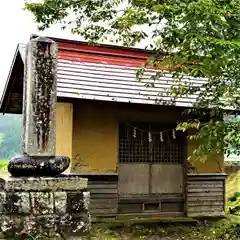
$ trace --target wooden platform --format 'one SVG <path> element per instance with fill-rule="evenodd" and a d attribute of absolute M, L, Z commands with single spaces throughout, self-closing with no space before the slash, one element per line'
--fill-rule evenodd
<path fill-rule="evenodd" d="M 105 218 L 108 219 L 118 219 L 123 217 L 140 218 L 161 218 L 170 219 L 186 217 L 193 218 L 224 217 L 225 213 L 225 184 L 226 174 L 197 174 L 193 173 L 188 174 L 186 196 L 183 194 L 175 194 L 145 195 L 139 195 L 119 196 L 118 191 L 118 174 L 77 174 L 88 179 L 88 189 L 90 193 L 90 212 L 93 219 Z"/>

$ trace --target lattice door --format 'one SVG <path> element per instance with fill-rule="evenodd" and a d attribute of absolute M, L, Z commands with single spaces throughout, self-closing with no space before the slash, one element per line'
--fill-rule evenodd
<path fill-rule="evenodd" d="M 170 130 L 171 126 L 164 126 L 160 124 L 138 123 L 126 124 L 124 123 L 119 126 L 119 195 L 146 194 L 161 194 L 182 193 L 183 171 L 183 167 L 184 135 L 177 131 L 173 137 L 170 132 L 165 132 L 166 128 Z M 159 134 L 162 130 L 162 136 Z"/>

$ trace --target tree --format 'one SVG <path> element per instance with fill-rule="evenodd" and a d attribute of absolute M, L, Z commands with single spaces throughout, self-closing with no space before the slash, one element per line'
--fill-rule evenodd
<path fill-rule="evenodd" d="M 117 0 L 45 0 L 40 4 L 32 4 L 26 3 L 26 9 L 34 14 L 37 23 L 40 30 L 44 30 L 54 23 L 61 23 L 63 28 L 69 27 L 73 33 L 78 34 L 93 43 L 105 41 L 114 35 L 118 45 L 133 46 L 144 41 L 146 47 L 152 49 L 155 54 L 146 64 L 161 68 L 168 68 L 168 72 L 172 73 L 177 82 L 168 91 L 174 98 L 184 95 L 196 94 L 198 96 L 193 108 L 190 113 L 191 119 L 178 125 L 178 129 L 185 131 L 191 128 L 198 129 L 190 137 L 198 140 L 199 145 L 195 152 L 202 160 L 211 154 L 240 154 L 240 146 L 239 133 L 240 125 L 239 121 L 224 121 L 225 116 L 238 114 L 240 105 L 240 66 L 239 62 L 240 56 L 240 0 L 234 0 Z M 183 83 L 183 75 L 208 79 L 202 86 Z M 161 71 L 155 75 L 157 77 L 166 72 Z M 138 71 L 139 79 L 144 70 Z"/>

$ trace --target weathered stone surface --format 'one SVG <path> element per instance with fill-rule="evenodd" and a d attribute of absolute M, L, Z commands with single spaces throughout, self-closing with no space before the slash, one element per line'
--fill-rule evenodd
<path fill-rule="evenodd" d="M 0 231 L 4 237 L 3 239 L 14 239 L 18 237 L 36 236 L 39 234 L 37 224 L 34 217 L 32 216 L 25 216 L 13 215 L 9 216 L 5 215 L 6 216 L 1 216 L 0 221 Z"/>
<path fill-rule="evenodd" d="M 68 193 L 67 212 L 69 213 L 63 217 L 60 218 L 60 225 L 63 230 L 64 228 L 64 233 L 66 237 L 66 239 L 70 239 L 71 235 L 71 239 L 82 235 L 90 230 L 91 224 L 90 226 L 91 220 L 91 219 L 88 208 L 89 206 L 89 199 L 90 193 L 88 192 L 80 191 L 82 192 Z"/>
<path fill-rule="evenodd" d="M 5 178 L 4 180 L 1 176 L 0 179 L 0 191 L 4 189 L 5 182 Z"/>
<path fill-rule="evenodd" d="M 54 213 L 53 198 L 53 193 L 49 192 L 31 192 L 30 194 L 31 198 L 33 213 L 36 215 L 52 214 Z"/>
<path fill-rule="evenodd" d="M 83 191 L 86 195 L 85 190 L 86 188 L 87 190 L 88 182 L 87 178 L 83 178 L 73 174 L 74 175 L 67 174 L 63 174 L 56 177 L 9 177 L 1 178 L 2 182 L 2 191 L 0 191 L 3 195 L 7 192 L 24 192 L 39 191 L 39 192 L 43 191 L 56 192 L 71 191 L 74 193 Z"/>
<path fill-rule="evenodd" d="M 17 193 L 15 194 L 19 195 L 21 200 L 20 199 L 20 204 L 19 213 L 30 213 L 31 211 L 30 196 L 30 194 L 26 192 L 22 192 L 24 193 Z"/>
<path fill-rule="evenodd" d="M 70 159 L 67 157 L 62 156 L 50 157 L 30 157 L 26 155 L 21 155 L 23 156 L 16 157 L 11 160 L 8 165 L 8 170 L 11 175 L 16 177 L 19 176 L 55 176 L 60 174 L 68 168 L 70 163 Z"/>
<path fill-rule="evenodd" d="M 0 231 L 4 239 L 26 239 L 73 239 L 81 239 L 81 236 L 90 229 L 90 217 L 88 209 L 89 194 L 83 192 L 87 187 L 87 180 L 74 175 L 60 175 L 69 165 L 70 161 L 68 157 L 60 156 L 55 156 L 56 140 L 56 97 L 57 45 L 54 41 L 44 38 L 39 37 L 30 41 L 27 46 L 26 55 L 24 79 L 22 151 L 22 156 L 16 157 L 9 162 L 8 169 L 13 177 L 7 178 L 0 178 Z M 68 193 L 72 194 L 69 199 Z M 73 204 L 73 206 L 68 206 L 68 204 Z"/>
<path fill-rule="evenodd" d="M 4 192 L 0 192 L 0 214 L 4 212 L 5 206 L 4 208 L 5 204 L 6 198 L 6 193 Z"/>
<path fill-rule="evenodd" d="M 90 203 L 90 192 L 88 192 L 84 191 L 83 194 L 83 199 L 85 211 L 88 211 Z"/>
<path fill-rule="evenodd" d="M 76 216 L 75 216 L 71 214 L 63 215 L 65 216 L 60 217 L 60 221 L 59 225 L 63 232 L 65 236 L 73 236 L 71 237 L 78 236 L 82 236 L 90 230 L 89 214 L 87 213 L 82 213 Z"/>
<path fill-rule="evenodd" d="M 53 193 L 54 195 L 54 212 L 57 214 L 62 215 L 66 213 L 67 207 L 67 193 L 65 192 L 55 192 Z"/>
<path fill-rule="evenodd" d="M 88 211 L 89 207 L 90 199 L 90 192 L 82 191 L 78 191 L 80 192 L 72 192 L 67 194 L 67 212 L 70 213 L 76 214 Z"/>
<path fill-rule="evenodd" d="M 1 216 L 0 219 L 0 233 L 3 235 L 1 239 L 24 239 L 28 237 L 32 239 L 49 239 L 54 240 L 61 239 L 81 239 L 81 237 L 89 232 L 90 226 L 88 215 L 83 213 L 77 216 L 68 215 L 70 214 L 59 217 L 57 214 L 53 214 L 38 216 L 19 216 L 21 215 Z"/>
<path fill-rule="evenodd" d="M 22 142 L 22 151 L 29 156 L 55 156 L 56 140 L 56 120 L 55 122 L 56 114 L 56 86 L 57 74 L 56 76 L 57 68 L 57 44 L 53 41 L 49 39 L 41 37 L 33 39 L 27 44 L 26 51 L 24 82 L 24 106 L 23 113 L 24 119 L 23 124 L 24 132 Z"/>
<path fill-rule="evenodd" d="M 50 238 L 56 236 L 58 231 L 58 226 L 57 228 L 58 222 L 58 217 L 55 215 L 52 214 L 48 215 L 38 216 L 36 221 L 37 221 L 39 226 L 39 230 L 41 233 L 42 234 L 42 238 L 47 237 L 45 238 Z"/>
<path fill-rule="evenodd" d="M 22 230 L 27 233 L 27 235 L 35 236 L 33 235 L 37 236 L 39 235 L 38 224 L 35 217 L 32 215 L 30 216 L 28 216 L 20 219 L 24 220 L 23 221 L 23 228 Z M 19 219 L 19 216 L 18 217 Z"/>
<path fill-rule="evenodd" d="M 14 193 L 6 193 L 4 207 L 3 213 L 16 213 L 21 214 L 19 213 L 29 214 L 31 210 L 30 204 L 29 193 L 24 192 L 20 193 L 21 192 L 18 192 Z"/>
<path fill-rule="evenodd" d="M 89 232 L 90 228 L 90 216 L 89 212 L 87 208 L 88 204 L 87 201 L 89 194 L 86 192 L 76 195 L 84 199 L 79 199 L 81 208 L 77 208 L 79 212 L 71 212 L 63 214 L 59 209 L 53 213 L 53 201 L 52 197 L 56 199 L 66 200 L 67 193 L 58 192 L 53 194 L 48 192 L 33 192 L 35 193 L 30 193 L 32 200 L 33 214 L 27 216 L 19 214 L 5 213 L 1 215 L 0 220 L 0 233 L 4 236 L 0 239 L 14 239 L 17 237 L 20 239 L 27 237 L 31 237 L 33 239 L 49 239 L 54 240 L 61 239 L 81 239 L 81 237 Z M 63 204 L 64 200 L 60 203 Z M 60 205 L 57 207 L 60 208 Z"/>
<path fill-rule="evenodd" d="M 56 123 L 57 81 L 57 55 L 58 49 L 57 45 L 53 40 L 41 37 L 33 39 L 27 44 L 26 53 L 24 79 L 23 104 L 23 122 L 22 145 L 22 156 L 13 158 L 8 165 L 8 171 L 13 176 L 55 176 L 60 174 L 68 168 L 70 161 L 69 157 L 61 156 L 56 156 Z"/>
<path fill-rule="evenodd" d="M 19 195 L 12 193 L 14 194 L 9 193 L 11 194 L 6 194 L 6 200 L 4 210 L 4 212 L 13 213 L 18 213 L 19 211 L 19 207 L 21 199 Z"/>
<path fill-rule="evenodd" d="M 82 178 L 74 175 L 60 175 L 56 177 L 6 177 L 2 186 L 4 190 L 9 192 L 14 191 L 26 191 L 24 192 L 31 191 L 49 191 L 53 192 L 62 191 L 79 191 L 87 188 L 88 181 L 86 178 Z"/>
<path fill-rule="evenodd" d="M 1 228 L 1 232 L 4 236 L 6 238 L 16 237 L 19 231 L 20 232 L 22 228 L 23 230 L 23 225 L 21 224 L 21 220 L 16 218 L 12 216 L 6 216 L 2 215 L 1 218 L 0 222 L 1 222 L 0 226 Z"/>
<path fill-rule="evenodd" d="M 67 194 L 67 212 L 72 213 L 77 213 L 84 212 L 85 208 L 84 203 L 84 196 L 83 192 L 79 192 L 75 193 L 72 192 Z"/>

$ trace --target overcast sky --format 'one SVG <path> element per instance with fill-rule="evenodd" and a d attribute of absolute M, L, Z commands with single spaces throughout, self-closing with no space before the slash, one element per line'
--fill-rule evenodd
<path fill-rule="evenodd" d="M 1 55 L 0 60 L 0 97 L 2 94 L 11 64 L 18 43 L 26 43 L 29 39 L 30 35 L 34 33 L 38 33 L 36 25 L 34 22 L 33 16 L 29 13 L 23 10 L 24 4 L 24 0 L 6 0 L 1 2 L 0 15 L 1 36 L 0 39 L 0 51 Z M 68 38 L 73 38 L 75 39 L 79 37 L 74 37 L 67 31 L 62 31 L 59 27 L 55 26 L 45 32 L 41 32 L 41 35 Z"/>
<path fill-rule="evenodd" d="M 37 31 L 37 27 L 34 21 L 32 14 L 23 10 L 24 6 L 24 0 L 6 0 L 2 1 L 0 11 L 0 25 L 1 29 L 0 44 L 0 51 L 1 55 L 0 60 L 0 99 L 2 94 L 14 55 L 16 48 L 18 43 L 26 43 L 29 39 L 31 34 L 40 34 L 44 36 L 63 38 L 81 40 L 80 36 L 73 36 L 69 30 L 61 30 L 60 26 L 54 26 L 46 31 L 40 33 Z M 28 0 L 32 2 L 37 2 L 42 0 Z M 141 47 L 143 42 L 137 47 Z"/>

